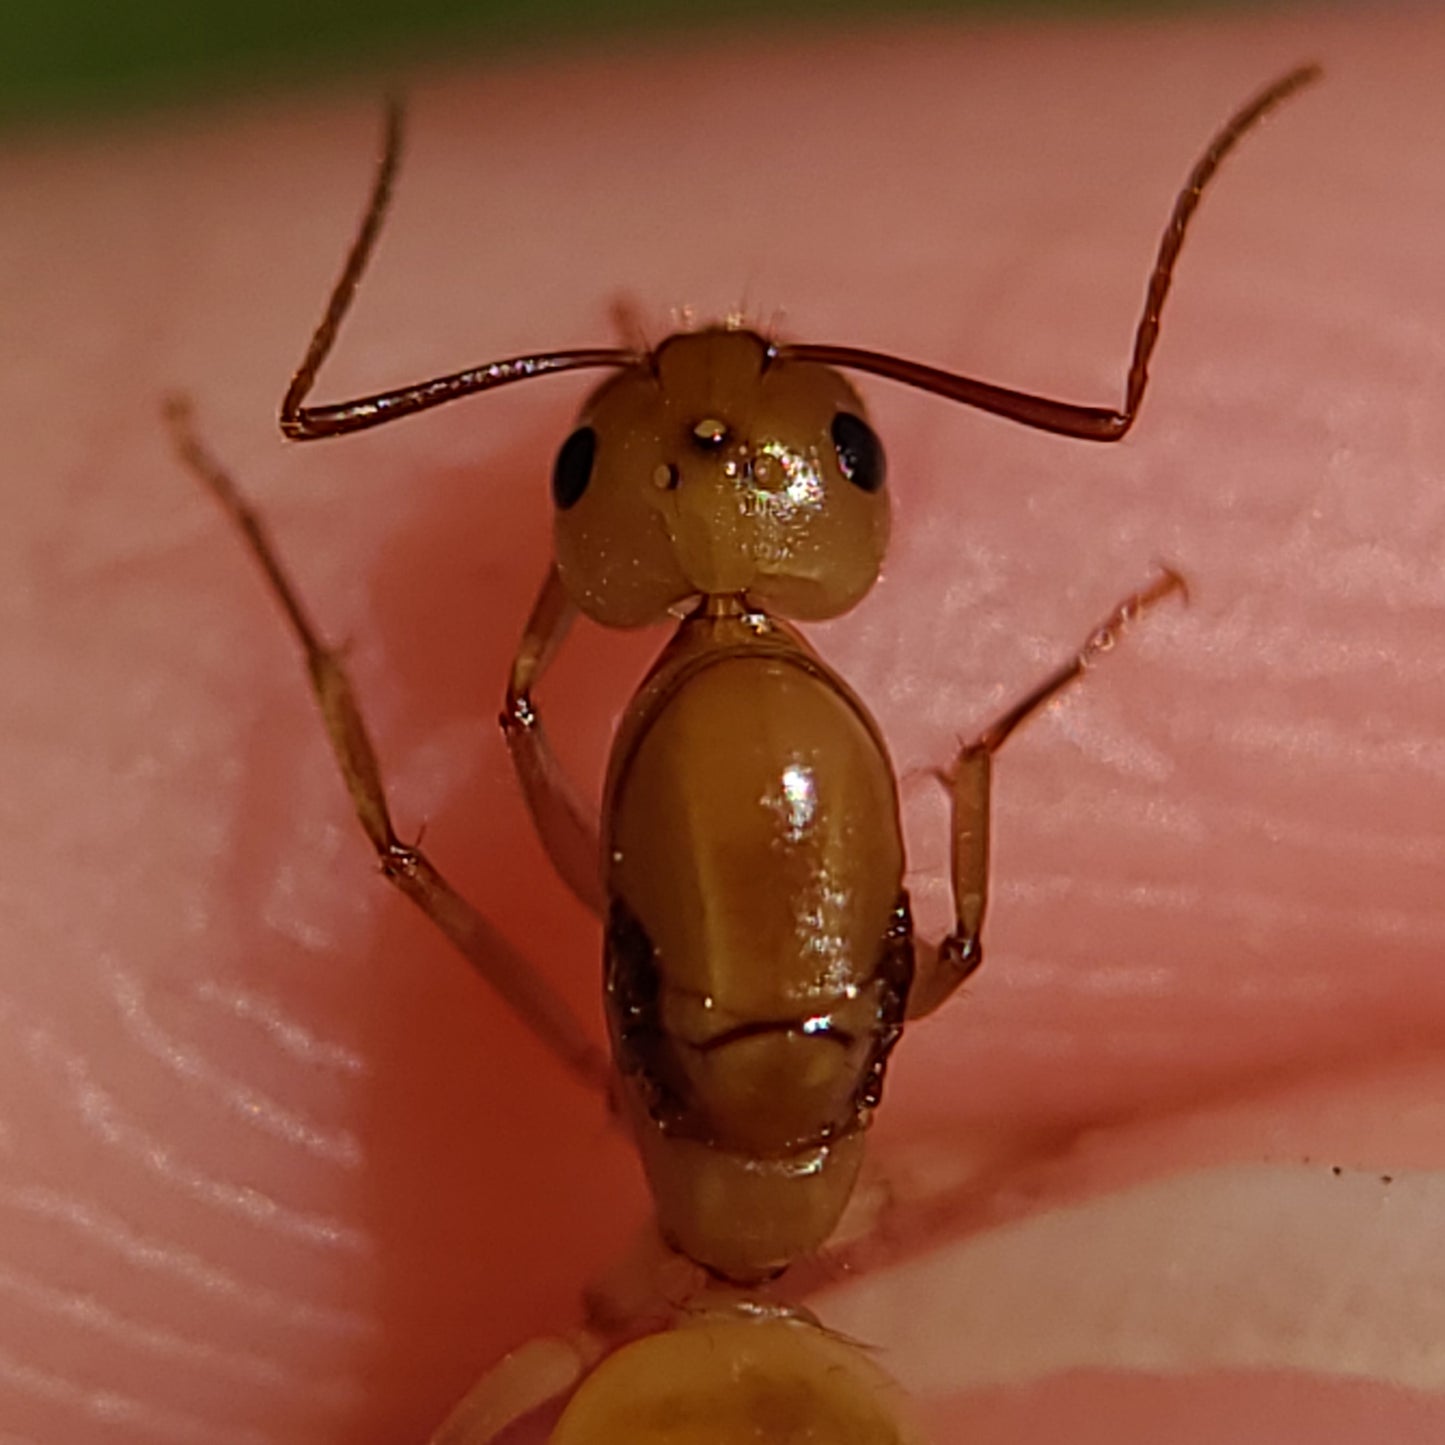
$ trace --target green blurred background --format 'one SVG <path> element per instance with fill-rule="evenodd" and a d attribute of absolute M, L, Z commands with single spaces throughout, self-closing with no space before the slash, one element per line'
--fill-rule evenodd
<path fill-rule="evenodd" d="M 308 81 L 323 83 L 360 72 L 383 72 L 403 62 L 455 56 L 459 50 L 515 52 L 541 46 L 627 44 L 631 36 L 656 41 L 673 31 L 735 24 L 739 19 L 786 24 L 844 19 L 851 25 L 910 13 L 935 16 L 1147 11 L 1202 8 L 1181 0 L 909 0 L 576 0 L 234 0 L 0 0 L 0 125 L 147 108 L 206 95 Z"/>

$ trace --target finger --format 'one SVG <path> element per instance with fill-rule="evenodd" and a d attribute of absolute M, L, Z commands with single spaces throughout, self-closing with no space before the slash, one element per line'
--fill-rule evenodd
<path fill-rule="evenodd" d="M 1306 1104 L 1262 1107 L 1190 1161 L 1132 1121 L 1183 1116 L 1268 1085 L 1378 1069 L 1436 1037 L 1431 891 L 1439 870 L 1438 513 L 1430 308 L 1441 195 L 1433 161 L 1400 140 L 1439 129 L 1425 64 L 1438 22 L 1312 22 L 1175 39 L 1117 32 L 906 38 L 761 50 L 754 40 L 687 61 L 607 60 L 422 88 L 396 219 L 329 381 L 340 395 L 527 348 L 609 342 L 607 301 L 621 289 L 708 315 L 786 305 L 789 331 L 891 349 L 1052 395 L 1112 399 L 1160 218 L 1199 141 L 1267 71 L 1336 50 L 1348 64 L 1232 159 L 1189 242 L 1139 427 L 1122 448 L 1090 450 L 872 386 L 868 397 L 891 454 L 898 537 L 883 586 L 817 642 L 880 716 L 901 771 L 933 766 L 1161 556 L 1188 570 L 1197 606 L 1160 619 L 1001 764 L 989 964 L 965 999 L 904 1039 L 875 1141 L 883 1159 L 911 1138 L 995 1160 L 988 1200 L 1057 1163 L 1057 1141 L 1105 1130 L 1140 1178 L 1258 1149 L 1270 1129 L 1353 1148 L 1349 1161 L 1436 1164 L 1393 1107 L 1345 1130 Z M 595 1021 L 596 932 L 546 873 L 490 724 L 547 546 L 546 472 L 578 396 L 559 380 L 335 445 L 281 451 L 270 418 L 365 190 L 373 115 L 362 106 L 240 117 L 231 129 L 23 154 L 8 222 L 15 334 L 42 340 L 4 385 L 18 432 L 7 473 L 11 595 L 26 626 L 7 631 L 7 907 L 5 1264 L 6 1373 L 32 1437 L 85 1442 L 105 1391 L 132 1403 L 106 1440 L 418 1438 L 504 1348 L 557 1322 L 647 1207 L 625 1144 L 375 880 L 277 624 L 225 534 L 166 458 L 154 401 L 177 383 L 195 392 L 226 459 L 256 492 L 374 710 L 398 816 Z M 622 637 L 581 649 L 548 680 L 560 746 L 595 781 L 611 722 L 656 640 Z M 920 910 L 946 886 L 946 832 L 923 805 L 911 831 Z M 1065 1171 L 1059 1194 L 1108 1185 L 1114 1174 Z M 896 96 L 886 127 L 859 95 Z"/>

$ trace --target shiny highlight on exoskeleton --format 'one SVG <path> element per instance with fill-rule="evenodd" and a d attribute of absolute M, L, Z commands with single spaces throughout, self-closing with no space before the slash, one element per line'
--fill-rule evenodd
<path fill-rule="evenodd" d="M 666 1381 L 698 1421 L 738 1416 L 732 1439 L 754 1439 L 773 1413 L 842 1411 L 826 1439 L 912 1439 L 837 1356 L 848 1351 L 800 1315 L 747 1293 L 828 1242 L 857 1179 L 866 1129 L 882 1097 L 886 1063 L 908 1020 L 937 1009 L 979 965 L 987 883 L 991 761 L 1012 731 L 1082 674 L 1131 619 L 1184 584 L 1168 569 L 1122 602 L 1071 659 L 975 737 L 941 771 L 952 792 L 953 929 L 936 945 L 913 934 L 894 773 L 882 734 L 863 703 L 790 624 L 838 616 L 865 597 L 880 572 L 890 529 L 885 452 L 845 371 L 871 373 L 1067 437 L 1113 442 L 1131 427 L 1144 393 L 1160 314 L 1187 225 L 1215 168 L 1251 125 L 1318 73 L 1310 66 L 1285 75 L 1238 112 L 1215 137 L 1178 197 L 1153 268 L 1119 410 L 1056 402 L 856 347 L 784 342 L 734 324 L 677 333 L 653 347 L 539 352 L 335 405 L 305 402 L 366 266 L 389 201 L 400 149 L 400 117 L 392 111 L 372 197 L 325 314 L 281 406 L 285 434 L 303 440 L 354 432 L 496 386 L 565 370 L 608 369 L 553 462 L 554 556 L 515 656 L 501 720 L 520 784 L 556 872 L 602 922 L 610 1064 L 519 953 L 392 827 L 376 755 L 339 657 L 318 635 L 255 513 L 193 434 L 184 401 L 169 408 L 181 454 L 240 526 L 299 640 L 344 778 L 385 874 L 417 903 L 569 1069 L 608 1097 L 638 1143 L 665 1241 L 717 1280 L 742 1290 L 681 1330 L 632 1344 L 586 1381 L 555 1440 L 677 1440 L 678 1403 L 641 1408 L 635 1378 Z M 607 627 L 681 620 L 626 712 L 613 742 L 600 811 L 580 803 L 552 754 L 533 692 L 578 612 Z M 500 1366 L 435 1440 L 483 1442 L 556 1384 L 558 1357 L 543 1350 Z M 561 1376 L 575 1378 L 599 1351 L 560 1348 Z"/>

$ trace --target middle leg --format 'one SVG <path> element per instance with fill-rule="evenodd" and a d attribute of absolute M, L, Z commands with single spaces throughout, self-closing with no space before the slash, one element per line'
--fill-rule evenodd
<path fill-rule="evenodd" d="M 172 397 L 165 412 L 179 460 L 220 505 L 260 569 L 303 654 L 312 691 L 323 718 L 331 747 L 360 823 L 375 852 L 382 874 L 421 910 L 532 1031 L 583 1082 L 605 1095 L 612 1077 L 606 1061 L 552 987 L 475 907 L 459 894 L 418 847 L 401 842 L 389 812 L 381 769 L 365 720 L 338 651 L 319 634 L 274 547 L 263 522 L 222 465 L 200 442 L 186 398 Z"/>
<path fill-rule="evenodd" d="M 908 1004 L 909 1017 L 922 1017 L 940 1006 L 982 963 L 981 938 L 988 891 L 991 777 L 994 756 L 1017 729 L 1080 678 L 1105 654 L 1113 649 L 1125 629 L 1153 606 L 1175 592 L 1188 599 L 1184 577 L 1166 566 L 1154 582 L 1124 599 L 1101 625 L 1093 631 L 1074 657 L 1001 715 L 977 737 L 963 746 L 950 769 L 941 774 L 952 794 L 952 882 L 955 912 L 955 926 L 938 946 L 917 939 L 915 977 Z"/>

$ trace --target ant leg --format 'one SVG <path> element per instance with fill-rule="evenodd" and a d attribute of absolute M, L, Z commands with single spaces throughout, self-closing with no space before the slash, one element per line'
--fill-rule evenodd
<path fill-rule="evenodd" d="M 1082 676 L 1104 654 L 1112 650 L 1124 630 L 1151 607 L 1176 591 L 1187 599 L 1187 587 L 1182 575 L 1166 567 L 1152 584 L 1124 599 L 1071 659 L 961 749 L 951 769 L 940 775 L 952 792 L 952 881 L 955 904 L 955 927 L 937 947 L 917 940 L 915 979 L 908 1003 L 909 1017 L 922 1017 L 940 1006 L 982 963 L 981 934 L 987 902 L 989 855 L 991 773 L 994 755 L 1018 728 Z"/>
<path fill-rule="evenodd" d="M 566 1337 L 540 1338 L 527 1342 L 490 1368 L 431 1436 L 427 1445 L 489 1445 L 525 1415 L 572 1390 L 605 1351 L 607 1343 L 590 1331 L 582 1329 Z"/>
<path fill-rule="evenodd" d="M 598 825 L 595 814 L 580 801 L 552 752 L 531 694 L 563 642 L 576 613 L 561 584 L 555 567 L 550 567 L 515 654 L 504 707 L 500 721 L 516 773 L 538 833 L 554 869 L 578 899 L 598 918 L 605 916 L 607 904 L 600 873 Z"/>
<path fill-rule="evenodd" d="M 360 822 L 379 859 L 382 873 L 421 909 L 544 1044 L 582 1081 L 605 1093 L 609 1076 L 603 1059 L 573 1015 L 528 962 L 471 904 L 458 894 L 418 848 L 400 842 L 389 814 L 379 763 L 339 654 L 321 640 L 275 551 L 262 520 L 244 498 L 229 475 L 200 443 L 193 426 L 189 401 L 172 397 L 165 405 L 166 417 L 180 461 L 213 495 L 242 536 L 302 648 L 310 680 L 336 758 Z"/>
<path fill-rule="evenodd" d="M 622 1342 L 643 1331 L 669 1328 L 687 1301 L 698 1298 L 701 1270 L 664 1244 L 654 1225 L 644 1227 L 623 1257 L 583 1291 L 583 1322 L 561 1335 L 530 1340 L 489 1368 L 431 1437 L 427 1445 L 489 1445 L 528 1413 L 568 1394 Z"/>

